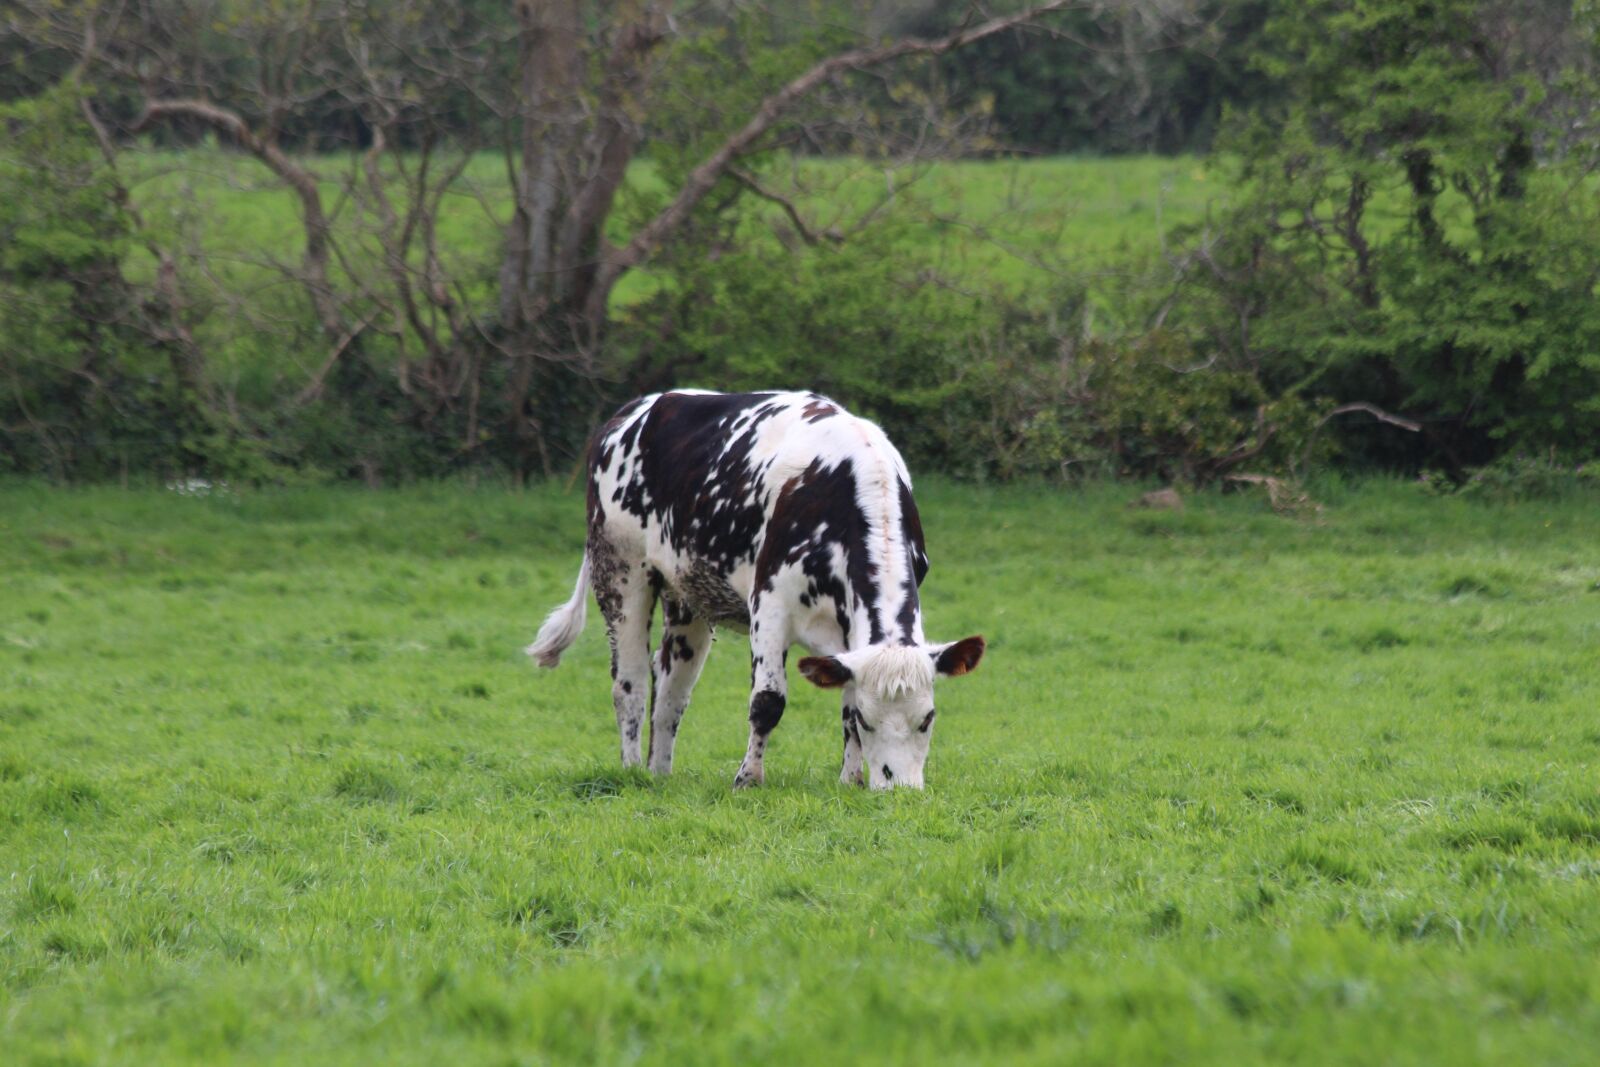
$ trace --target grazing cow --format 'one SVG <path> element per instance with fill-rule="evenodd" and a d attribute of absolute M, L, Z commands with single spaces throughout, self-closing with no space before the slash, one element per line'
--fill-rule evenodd
<path fill-rule="evenodd" d="M 587 590 L 592 587 L 610 636 L 614 702 L 624 767 L 641 763 L 640 735 L 648 698 L 650 710 L 649 770 L 664 775 L 671 770 L 675 736 L 718 625 L 749 633 L 751 650 L 750 738 L 734 788 L 761 784 L 765 743 L 786 709 L 786 650 L 797 641 L 818 654 L 799 661 L 800 672 L 817 686 L 841 689 L 844 748 L 842 783 L 920 787 L 933 724 L 935 675 L 962 675 L 976 667 L 985 649 L 982 636 L 931 646 L 924 638 L 918 588 L 928 569 L 921 526 L 904 461 L 878 427 L 817 394 L 773 392 L 726 394 L 684 390 L 643 397 L 624 406 L 598 431 L 589 448 L 587 549 L 572 598 L 549 615 L 527 652 L 543 667 L 554 667 L 584 626 Z M 657 599 L 663 603 L 664 632 L 653 663 L 650 648 L 651 621 Z"/>

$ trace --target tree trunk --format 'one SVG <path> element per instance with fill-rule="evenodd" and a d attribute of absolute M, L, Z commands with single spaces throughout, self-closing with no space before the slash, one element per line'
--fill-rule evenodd
<path fill-rule="evenodd" d="M 609 42 L 598 85 L 591 89 L 586 57 L 594 52 L 582 19 L 582 0 L 518 0 L 520 82 L 513 185 L 515 208 L 507 229 L 499 279 L 499 318 L 502 346 L 512 365 L 507 380 L 509 429 L 519 454 L 547 466 L 531 392 L 542 365 L 576 364 L 588 371 L 600 343 L 606 317 L 604 296 L 597 298 L 594 289 L 603 254 L 603 226 L 640 140 L 636 105 L 646 80 L 648 55 L 665 34 L 663 9 L 644 0 L 626 0 L 610 8 Z"/>
<path fill-rule="evenodd" d="M 515 0 L 519 27 L 520 80 L 515 143 L 507 147 L 516 198 L 499 275 L 499 344 L 510 362 L 505 405 L 521 468 L 527 470 L 541 443 L 531 390 L 543 364 L 575 364 L 589 372 L 603 337 L 610 292 L 622 275 L 645 262 L 682 227 L 697 206 L 797 103 L 832 78 L 915 55 L 939 55 L 1030 22 L 1044 14 L 1072 6 L 1077 0 L 1052 0 L 1030 9 L 964 26 L 940 38 L 903 40 L 843 52 L 822 60 L 766 97 L 747 121 L 707 155 L 663 209 L 619 248 L 607 246 L 603 227 L 638 144 L 642 99 L 648 84 L 648 57 L 665 35 L 670 0 L 617 0 L 604 8 L 609 22 L 595 31 L 609 39 L 594 87 L 584 56 L 597 54 L 582 20 L 583 0 Z"/>

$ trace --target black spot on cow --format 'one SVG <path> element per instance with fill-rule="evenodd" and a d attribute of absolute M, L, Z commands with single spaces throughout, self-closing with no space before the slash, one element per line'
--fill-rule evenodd
<path fill-rule="evenodd" d="M 776 727 L 781 719 L 786 705 L 786 699 L 783 694 L 770 690 L 763 690 L 752 696 L 749 719 L 756 734 L 764 737 Z"/>
<path fill-rule="evenodd" d="M 886 780 L 892 780 L 894 776 L 892 771 L 888 764 L 884 764 L 881 769 L 883 775 Z"/>
<path fill-rule="evenodd" d="M 761 423 L 783 411 L 783 405 L 772 401 L 772 394 L 696 394 L 668 393 L 657 398 L 645 415 L 629 425 L 619 442 L 625 453 L 638 455 L 638 471 L 628 482 L 621 505 L 631 513 L 660 524 L 669 542 L 676 548 L 710 564 L 714 577 L 723 578 L 740 562 L 752 559 L 765 521 L 764 468 L 751 460 Z"/>
<path fill-rule="evenodd" d="M 802 410 L 802 415 L 808 423 L 816 423 L 839 414 L 839 410 L 836 406 L 822 398 L 814 395 Z"/>
<path fill-rule="evenodd" d="M 663 608 L 665 621 L 669 627 L 686 627 L 693 623 L 695 616 L 694 612 L 687 602 L 680 597 L 674 596 L 663 597 Z"/>
<path fill-rule="evenodd" d="M 780 490 L 756 566 L 756 584 L 767 591 L 773 589 L 778 571 L 786 564 L 799 564 L 809 583 L 800 603 L 808 608 L 827 596 L 834 604 L 836 622 L 847 645 L 851 627 L 851 592 L 868 612 L 875 642 L 882 639 L 881 629 L 872 610 L 877 600 L 877 590 L 870 577 L 873 569 L 868 554 L 869 523 L 857 500 L 854 464 L 848 459 L 829 469 L 817 459 Z M 842 547 L 846 562 L 846 573 L 842 580 L 834 569 L 834 546 Z"/>
<path fill-rule="evenodd" d="M 621 688 L 624 694 L 631 694 L 633 688 L 631 681 L 623 680 L 621 683 Z"/>
<path fill-rule="evenodd" d="M 902 583 L 903 601 L 896 620 L 902 642 L 911 642 L 917 617 L 920 611 L 918 590 L 929 570 L 929 566 L 920 516 L 908 485 L 903 480 L 898 483 L 902 540 L 906 550 L 911 577 Z"/>

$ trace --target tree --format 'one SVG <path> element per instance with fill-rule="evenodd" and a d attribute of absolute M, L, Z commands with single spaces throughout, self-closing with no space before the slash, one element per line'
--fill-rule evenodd
<path fill-rule="evenodd" d="M 997 138 L 1005 146 L 1028 152 L 1192 152 L 1209 150 L 1224 108 L 1250 102 L 1262 94 L 1265 80 L 1250 62 L 1259 45 L 1261 27 L 1273 5 L 1269 0 L 1125 0 L 1081 6 L 1053 21 L 1045 33 L 997 36 L 939 61 L 957 99 L 990 98 Z M 897 9 L 890 26 L 898 33 L 927 33 L 960 18 L 966 0 L 936 0 Z"/>
<path fill-rule="evenodd" d="M 1236 123 L 1229 146 L 1237 159 L 1232 203 L 1216 224 L 1193 236 L 1179 263 L 1194 298 L 1168 320 L 1202 331 L 1225 363 L 1258 373 L 1271 389 L 1409 413 L 1425 423 L 1425 438 L 1396 437 L 1372 457 L 1410 464 L 1441 461 L 1458 470 L 1516 446 L 1582 452 L 1600 438 L 1600 319 L 1595 298 L 1600 275 L 1600 214 L 1592 194 L 1593 137 L 1574 137 L 1573 113 L 1594 117 L 1598 101 L 1595 10 L 1581 3 L 1515 4 L 1501 0 L 1314 0 L 1270 20 L 1263 66 L 1283 92 Z"/>
<path fill-rule="evenodd" d="M 517 8 L 521 79 L 516 111 L 518 131 L 515 213 L 508 230 L 499 280 L 501 346 L 514 366 L 509 386 L 520 438 L 537 430 L 521 419 L 529 384 L 540 362 L 567 360 L 592 361 L 608 325 L 610 293 L 624 274 L 649 260 L 663 244 L 672 240 L 715 187 L 734 178 L 740 162 L 768 148 L 768 135 L 806 98 L 833 79 L 912 56 L 938 56 L 1031 23 L 1043 15 L 1072 6 L 1067 0 L 1052 0 L 1029 9 L 980 21 L 940 35 L 849 49 L 814 62 L 762 98 L 751 114 L 710 147 L 663 207 L 620 244 L 606 241 L 607 222 L 618 190 L 642 139 L 654 54 L 666 35 L 668 5 L 629 0 L 606 7 L 607 18 L 586 34 L 580 0 L 519 0 Z"/>
<path fill-rule="evenodd" d="M 200 411 L 204 381 L 163 263 L 154 285 L 145 291 L 130 282 L 122 267 L 137 237 L 138 216 L 104 150 L 99 129 L 76 77 L 72 77 L 32 99 L 0 107 L 0 127 L 11 132 L 0 151 L 0 351 L 6 354 L 0 384 L 0 468 L 47 470 L 59 478 L 72 471 L 104 474 L 148 461 L 148 438 L 157 436 L 170 451 L 193 451 L 210 429 Z"/>
<path fill-rule="evenodd" d="M 447 466 L 488 449 L 519 471 L 552 470 L 554 451 L 589 419 L 569 401 L 599 377 L 617 282 L 680 238 L 705 205 L 773 195 L 759 179 L 760 159 L 795 135 L 804 105 L 860 74 L 915 56 L 936 57 L 1026 26 L 1073 5 L 1061 0 L 964 23 L 938 35 L 847 46 L 836 31 L 789 39 L 716 94 L 749 105 L 695 118 L 687 138 L 667 126 L 663 63 L 760 16 L 739 4 L 677 10 L 669 0 L 463 0 L 442 6 L 418 0 L 298 0 L 263 6 L 241 0 L 20 0 L 6 32 L 27 42 L 39 71 L 71 59 L 103 147 L 114 156 L 138 136 L 180 146 L 210 137 L 249 156 L 295 198 L 301 231 L 294 257 L 255 253 L 256 265 L 292 283 L 295 303 L 269 314 L 246 308 L 233 330 L 276 331 L 290 350 L 305 350 L 311 322 L 321 350 L 270 422 L 278 427 L 316 412 L 353 444 L 338 466 L 373 477 L 389 463 L 373 450 L 401 422 L 439 443 L 431 462 Z M 437 237 L 440 209 L 478 149 L 502 152 L 511 208 L 496 254 L 452 258 Z M 219 272 L 200 257 L 174 253 L 183 236 L 157 227 L 142 231 L 170 305 L 203 306 Z M 657 168 L 674 184 L 624 227 L 617 210 L 624 179 L 646 143 L 674 140 L 681 165 Z M 188 335 L 201 379 L 207 343 L 233 343 L 201 323 Z M 316 155 L 338 129 L 358 152 Z M 234 423 L 238 432 L 265 438 L 272 426 Z M 791 202 L 786 208 L 803 233 L 808 225 Z M 496 299 L 483 299 L 490 274 Z"/>

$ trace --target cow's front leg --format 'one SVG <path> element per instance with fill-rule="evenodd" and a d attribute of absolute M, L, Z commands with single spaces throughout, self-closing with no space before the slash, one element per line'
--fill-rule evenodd
<path fill-rule="evenodd" d="M 750 735 L 746 754 L 733 783 L 736 789 L 759 785 L 764 782 L 763 756 L 768 736 L 781 720 L 786 704 L 786 678 L 785 669 L 788 638 L 782 617 L 762 618 L 753 611 L 751 634 L 752 662 L 752 688 L 749 706 Z"/>
<path fill-rule="evenodd" d="M 843 753 L 840 783 L 847 785 L 864 785 L 862 748 L 857 720 L 858 710 L 854 685 L 846 685 L 843 690 L 842 703 Z"/>
<path fill-rule="evenodd" d="M 648 761 L 649 770 L 656 775 L 668 775 L 672 768 L 675 740 L 680 722 L 707 657 L 712 641 L 712 628 L 698 617 L 682 602 L 669 597 L 663 599 L 664 628 L 661 646 L 656 657 Z"/>

